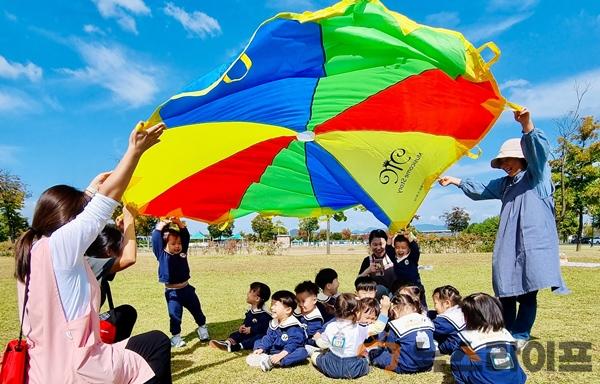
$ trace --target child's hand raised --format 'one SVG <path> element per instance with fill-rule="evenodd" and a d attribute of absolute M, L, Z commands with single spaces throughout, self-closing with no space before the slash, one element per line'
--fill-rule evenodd
<path fill-rule="evenodd" d="M 391 306 L 391 302 L 389 297 L 385 295 L 383 295 L 380 300 L 380 313 L 386 315 L 384 316 L 388 316 L 389 310 Z"/>

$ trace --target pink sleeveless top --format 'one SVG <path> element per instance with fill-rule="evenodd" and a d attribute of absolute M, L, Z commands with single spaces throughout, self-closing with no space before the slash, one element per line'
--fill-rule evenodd
<path fill-rule="evenodd" d="M 105 344 L 100 340 L 98 314 L 100 291 L 99 286 L 90 268 L 86 265 L 91 292 L 88 312 L 83 316 L 71 321 L 66 320 L 56 284 L 48 238 L 41 238 L 31 255 L 31 271 L 29 289 L 29 297 L 23 327 L 29 346 L 30 359 L 28 373 L 29 383 L 143 383 L 154 377 L 154 373 L 146 361 L 138 354 L 125 348 L 128 339 L 115 344 Z M 25 285 L 18 281 L 19 304 L 22 306 Z"/>

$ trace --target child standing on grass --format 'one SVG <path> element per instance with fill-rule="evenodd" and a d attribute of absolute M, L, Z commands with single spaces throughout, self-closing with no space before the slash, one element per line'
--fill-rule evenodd
<path fill-rule="evenodd" d="M 315 278 L 315 284 L 319 287 L 320 291 L 317 297 L 320 309 L 324 318 L 324 322 L 327 322 L 335 317 L 335 302 L 339 294 L 338 292 L 339 284 L 337 272 L 331 268 L 324 268 L 318 272 Z"/>
<path fill-rule="evenodd" d="M 293 292 L 282 290 L 274 293 L 271 299 L 271 311 L 273 319 L 270 324 L 266 335 L 254 343 L 254 352 L 247 357 L 246 362 L 251 366 L 259 367 L 265 372 L 271 370 L 274 366 L 287 367 L 298 364 L 306 360 L 308 354 L 304 346 L 306 342 L 306 334 L 297 318 L 293 317 L 293 313 L 296 308 L 296 298 Z"/>
<path fill-rule="evenodd" d="M 427 311 L 427 306 L 425 292 L 418 269 L 420 254 L 420 249 L 415 236 L 409 232 L 404 232 L 403 234 L 399 234 L 394 237 L 393 242 L 396 258 L 394 268 L 397 280 L 402 282 L 402 285 L 413 285 L 420 288 L 420 302 L 423 308 Z"/>
<path fill-rule="evenodd" d="M 263 337 L 266 333 L 272 318 L 271 313 L 265 308 L 265 302 L 269 300 L 270 296 L 270 289 L 266 284 L 259 282 L 253 282 L 250 286 L 249 290 L 247 294 L 246 302 L 251 306 L 245 314 L 245 318 L 243 323 L 236 332 L 231 333 L 227 340 L 211 340 L 209 344 L 211 347 L 229 351 L 230 352 L 236 352 L 245 349 L 252 349 L 256 341 Z"/>
<path fill-rule="evenodd" d="M 311 362 L 328 377 L 350 379 L 357 378 L 368 374 L 369 370 L 368 359 L 360 354 L 363 349 L 363 343 L 368 336 L 368 327 L 362 326 L 358 323 L 361 312 L 361 302 L 352 294 L 346 293 L 339 296 L 336 302 L 335 309 L 336 318 L 333 322 L 329 323 L 321 336 L 321 342 L 327 343 L 329 350 L 323 353 L 319 352 L 314 352 L 311 357 Z"/>
<path fill-rule="evenodd" d="M 460 307 L 461 301 L 461 297 L 459 291 L 452 286 L 446 285 L 435 289 L 432 296 L 437 315 L 433 321 L 435 329 L 434 334 L 434 338 L 438 344 L 438 349 L 441 354 L 451 354 L 460 347 L 461 341 L 459 334 L 465 327 L 465 322 L 464 315 Z"/>
<path fill-rule="evenodd" d="M 509 332 L 505 329 L 499 300 L 484 293 L 476 293 L 468 296 L 463 300 L 461 306 L 466 323 L 466 330 L 460 333 L 464 345 L 451 354 L 451 370 L 457 384 L 478 383 L 486 384 L 501 383 L 521 384 L 526 382 L 526 376 L 519 364 L 516 354 L 517 346 L 515 340 Z"/>
<path fill-rule="evenodd" d="M 170 321 L 171 345 L 178 348 L 187 345 L 180 335 L 183 310 L 184 306 L 191 313 L 198 326 L 197 333 L 200 341 L 205 342 L 209 340 L 208 330 L 206 324 L 206 318 L 202 311 L 200 302 L 193 286 L 189 284 L 190 270 L 187 258 L 190 236 L 185 224 L 178 218 L 172 218 L 159 222 L 152 234 L 152 241 L 153 251 L 159 263 L 158 273 L 160 282 L 165 284 L 165 298 L 167 303 Z"/>
<path fill-rule="evenodd" d="M 424 315 L 420 313 L 421 307 L 418 298 L 405 294 L 397 294 L 392 300 L 392 306 L 390 310 L 390 330 L 385 340 L 385 347 L 371 350 L 369 356 L 374 366 L 399 373 L 415 373 L 429 371 L 433 365 L 435 354 L 435 347 L 433 337 L 433 323 Z"/>

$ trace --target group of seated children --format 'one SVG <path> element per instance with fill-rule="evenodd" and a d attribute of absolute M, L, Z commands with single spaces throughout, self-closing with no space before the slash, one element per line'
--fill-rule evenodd
<path fill-rule="evenodd" d="M 421 289 L 417 286 L 403 286 L 392 292 L 391 300 L 387 294 L 376 300 L 377 282 L 369 276 L 359 276 L 355 282 L 356 293 L 337 293 L 337 273 L 329 268 L 319 271 L 315 279 L 317 284 L 306 280 L 296 286 L 295 293 L 285 290 L 276 291 L 271 298 L 270 314 L 264 306 L 270 295 L 270 288 L 262 283 L 251 283 L 246 302 L 252 306 L 246 314 L 243 324 L 225 340 L 211 340 L 210 346 L 231 352 L 245 349 L 254 351 L 245 359 L 249 365 L 267 371 L 275 367 L 288 367 L 303 363 L 309 358 L 319 371 L 331 378 L 357 378 L 368 374 L 371 366 L 402 374 L 424 372 L 432 369 L 436 353 L 450 355 L 452 373 L 457 383 L 525 382 L 526 376 L 519 365 L 515 340 L 504 327 L 500 304 L 497 299 L 484 293 L 475 293 L 462 299 L 457 289 L 451 286 L 444 286 L 434 289 L 432 297 L 437 315 L 428 314 L 421 302 Z"/>

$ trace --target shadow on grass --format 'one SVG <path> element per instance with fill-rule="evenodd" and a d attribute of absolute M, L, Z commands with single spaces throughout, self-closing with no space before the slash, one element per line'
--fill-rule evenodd
<path fill-rule="evenodd" d="M 245 354 L 239 354 L 237 353 L 232 356 L 225 359 L 204 365 L 194 366 L 194 362 L 189 360 L 172 360 L 172 372 L 177 372 L 172 375 L 172 380 L 174 381 L 200 372 L 206 369 L 226 363 L 233 360 L 241 358 L 245 356 Z M 193 367 L 189 369 L 185 369 L 189 367 Z"/>

